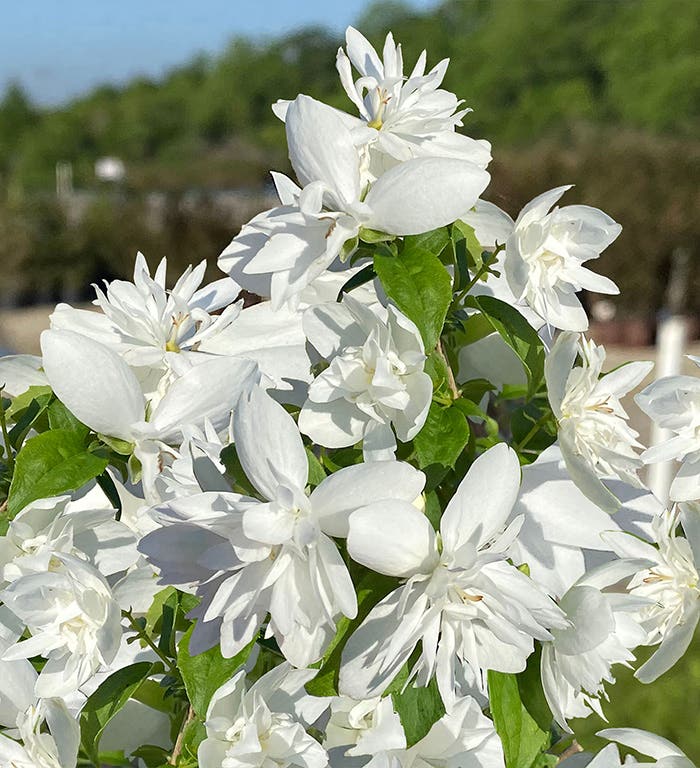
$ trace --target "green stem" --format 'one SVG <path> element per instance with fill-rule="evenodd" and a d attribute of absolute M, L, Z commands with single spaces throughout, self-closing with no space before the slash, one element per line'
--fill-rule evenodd
<path fill-rule="evenodd" d="M 2 396 L 4 389 L 4 384 L 0 389 L 0 426 L 7 456 L 7 468 L 10 475 L 14 469 L 14 457 L 10 443 L 6 420 L 5 409 L 2 400 Z"/>
<path fill-rule="evenodd" d="M 130 610 L 122 610 L 122 616 L 128 620 L 131 628 L 156 654 L 164 663 L 171 673 L 177 673 L 177 668 L 175 662 L 165 655 L 138 623 Z"/>
<path fill-rule="evenodd" d="M 454 303 L 461 303 L 468 293 L 481 278 L 485 274 L 487 273 L 496 261 L 497 256 L 500 251 L 504 249 L 504 245 L 497 245 L 495 250 L 488 259 L 483 262 L 481 267 L 474 276 L 467 286 L 460 291 L 455 298 Z"/>
<path fill-rule="evenodd" d="M 549 414 L 545 412 L 538 420 L 527 434 L 519 444 L 516 444 L 515 449 L 521 451 L 531 440 L 537 433 L 543 425 L 549 419 Z"/>

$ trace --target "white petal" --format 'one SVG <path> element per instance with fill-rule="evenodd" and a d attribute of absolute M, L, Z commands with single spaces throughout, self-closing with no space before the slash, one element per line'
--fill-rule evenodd
<path fill-rule="evenodd" d="M 561 418 L 561 404 L 565 395 L 567 382 L 577 355 L 579 338 L 578 333 L 564 332 L 557 339 L 545 361 L 545 376 L 549 401 L 556 419 Z"/>
<path fill-rule="evenodd" d="M 93 340 L 71 331 L 50 330 L 42 332 L 41 341 L 44 368 L 50 384 L 57 396 L 79 420 L 99 433 L 130 441 L 132 437 L 132 426 L 144 419 L 144 398 L 136 377 L 126 363 L 113 351 Z"/>
<path fill-rule="evenodd" d="M 454 554 L 465 542 L 471 541 L 476 547 L 486 542 L 496 533 L 500 532 L 509 516 L 517 498 L 521 478 L 519 461 L 514 451 L 506 443 L 499 443 L 477 458 L 465 476 L 443 514 L 440 527 L 445 550 Z"/>
<path fill-rule="evenodd" d="M 324 532 L 331 536 L 345 538 L 348 534 L 348 520 L 351 513 L 359 508 L 373 503 L 381 499 L 397 499 L 411 502 L 419 496 L 423 489 L 425 482 L 425 475 L 405 462 L 385 461 L 354 465 L 339 470 L 328 477 L 312 492 L 310 498 L 314 514 L 318 516 L 320 526 Z"/>
<path fill-rule="evenodd" d="M 416 158 L 394 167 L 380 177 L 371 188 L 364 200 L 371 210 L 369 226 L 384 232 L 399 235 L 419 234 L 452 223 L 472 207 L 491 179 L 488 173 L 469 162 L 442 158 Z"/>
<path fill-rule="evenodd" d="M 278 486 L 285 481 L 298 489 L 305 489 L 308 477 L 308 462 L 300 434 L 291 416 L 262 389 L 256 387 L 241 398 L 234 417 L 234 433 L 238 455 L 246 475 L 253 485 L 269 500 L 275 499 Z"/>
<path fill-rule="evenodd" d="M 435 533 L 428 519 L 411 504 L 400 500 L 388 500 L 368 505 L 351 514 L 347 542 L 348 552 L 355 561 L 379 573 L 391 576 L 409 577 L 418 573 L 429 573 L 435 565 L 437 556 Z"/>
<path fill-rule="evenodd" d="M 636 671 L 635 675 L 642 683 L 651 683 L 674 666 L 682 657 L 690 645 L 700 617 L 700 605 L 698 605 L 684 617 L 683 623 L 677 625 L 668 631 L 661 644 L 651 657 Z"/>

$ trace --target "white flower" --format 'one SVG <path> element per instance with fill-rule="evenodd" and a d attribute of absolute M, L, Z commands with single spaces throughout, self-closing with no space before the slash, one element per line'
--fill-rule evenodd
<path fill-rule="evenodd" d="M 648 448 L 641 456 L 647 464 L 680 459 L 682 464 L 670 488 L 670 498 L 675 501 L 691 501 L 700 498 L 700 377 L 684 376 L 665 377 L 651 384 L 634 398 L 641 409 L 661 427 L 673 431 L 674 436 L 661 444 Z M 690 356 L 691 360 L 700 367 L 700 358 Z"/>
<path fill-rule="evenodd" d="M 424 684 L 435 674 L 446 707 L 455 700 L 457 662 L 468 665 L 480 678 L 489 669 L 506 672 L 521 672 L 534 647 L 533 638 L 551 640 L 548 627 L 567 625 L 558 607 L 527 576 L 507 562 L 509 545 L 518 532 L 519 520 L 503 530 L 518 493 L 520 470 L 516 454 L 501 442 L 475 461 L 442 515 L 439 538 L 425 516 L 407 502 L 373 503 L 351 515 L 347 549 L 353 559 L 380 573 L 406 579 L 406 583 L 379 602 L 345 646 L 340 674 L 340 693 L 355 697 L 379 695 L 408 659 L 418 642 L 422 640 L 422 652 L 416 668 L 419 682 Z"/>
<path fill-rule="evenodd" d="M 352 764 L 350 759 L 367 755 L 373 758 L 364 765 L 379 768 L 384 765 L 395 765 L 404 768 L 426 768 L 437 765 L 464 765 L 487 768 L 498 768 L 503 766 L 504 759 L 500 740 L 491 721 L 484 715 L 476 701 L 471 696 L 458 699 L 447 713 L 434 723 L 428 733 L 414 745 L 407 749 L 405 734 L 399 718 L 394 710 L 391 696 L 357 701 L 343 697 L 334 700 L 331 706 L 332 714 L 326 730 L 324 746 L 329 750 L 332 764 L 340 766 Z"/>
<path fill-rule="evenodd" d="M 345 91 L 358 110 L 363 122 L 373 131 L 369 138 L 370 155 L 379 154 L 380 158 L 373 158 L 372 166 L 384 167 L 419 156 L 443 156 L 470 160 L 484 169 L 491 159 L 489 142 L 472 139 L 456 132 L 469 109 L 458 109 L 462 104 L 453 93 L 440 88 L 450 60 L 444 59 L 426 74 L 426 51 L 422 52 L 410 75 L 404 76 L 401 44 L 395 45 L 391 32 L 386 36 L 382 61 L 364 36 L 351 26 L 346 30 L 347 54 L 341 47 L 338 52 L 336 65 Z M 353 83 L 352 66 L 360 73 L 361 77 Z"/>
<path fill-rule="evenodd" d="M 0 758 L 2 765 L 11 768 L 75 768 L 76 764 L 80 739 L 80 731 L 78 723 L 69 713 L 64 702 L 57 697 L 35 701 L 18 716 L 16 724 L 18 737 L 22 743 L 9 739 L 6 735 L 0 734 Z"/>
<path fill-rule="evenodd" d="M 3 578 L 7 583 L 29 573 L 45 573 L 55 552 L 70 554 L 81 559 L 88 559 L 106 577 L 132 566 L 138 556 L 135 548 L 136 538 L 126 525 L 114 519 L 115 510 L 110 508 L 93 509 L 71 501 L 68 496 L 35 500 L 20 511 L 10 523 L 6 535 L 0 538 L 0 566 Z"/>
<path fill-rule="evenodd" d="M 638 433 L 629 426 L 627 414 L 619 401 L 621 397 L 639 384 L 648 374 L 653 366 L 652 362 L 639 362 L 629 363 L 601 377 L 602 367 L 605 361 L 605 350 L 584 337 L 571 333 L 563 333 L 557 340 L 545 362 L 545 374 L 550 405 L 558 423 L 558 439 L 562 454 L 572 478 L 582 492 L 603 509 L 612 512 L 618 509 L 620 502 L 601 481 L 601 477 L 617 477 L 632 485 L 641 485 L 636 473 L 642 464 L 636 449 L 642 447 L 637 440 Z M 573 367 L 577 353 L 581 358 L 581 365 Z"/>
<path fill-rule="evenodd" d="M 235 445 L 243 470 L 263 501 L 234 494 L 208 494 L 178 500 L 157 509 L 158 520 L 166 527 L 143 538 L 139 547 L 160 570 L 163 582 L 177 584 L 194 583 L 202 601 L 193 614 L 199 617 L 192 643 L 210 647 L 220 640 L 224 656 L 233 656 L 253 638 L 269 611 L 267 634 L 275 636 L 284 655 L 298 667 L 317 661 L 335 631 L 335 621 L 343 614 L 352 618 L 357 611 L 356 593 L 345 565 L 331 537 L 346 537 L 349 514 L 371 501 L 401 499 L 409 502 L 419 496 L 424 486 L 424 475 L 409 465 L 393 461 L 351 466 L 333 473 L 307 495 L 308 461 L 301 437 L 290 415 L 258 387 L 243 397 L 234 418 Z"/>
<path fill-rule="evenodd" d="M 119 355 L 107 346 L 72 331 L 49 330 L 42 333 L 41 340 L 44 367 L 51 386 L 56 395 L 77 418 L 99 434 L 123 441 L 132 447 L 143 468 L 144 482 L 149 486 L 160 469 L 160 453 L 162 445 L 181 440 L 184 426 L 191 425 L 198 426 L 209 420 L 219 429 L 226 425 L 242 391 L 259 378 L 257 366 L 253 361 L 231 357 L 209 357 L 195 365 L 184 364 L 157 404 L 148 402 L 133 371 Z"/>
<path fill-rule="evenodd" d="M 8 660 L 33 657 L 41 655 L 48 659 L 36 682 L 36 693 L 39 697 L 62 696 L 74 692 L 103 666 L 110 664 L 117 654 L 122 634 L 120 609 L 103 577 L 89 565 L 69 555 L 56 553 L 48 572 L 31 574 L 19 578 L 0 593 L 0 598 L 7 606 L 29 629 L 32 636 L 17 643 L 4 652 L 3 658 Z"/>
<path fill-rule="evenodd" d="M 310 385 L 307 399 L 299 416 L 299 429 L 321 445 L 332 448 L 350 446 L 362 441 L 365 460 L 383 460 L 393 458 L 396 446 L 392 425 L 402 443 L 410 440 L 419 432 L 425 422 L 432 398 L 432 382 L 424 367 L 426 357 L 420 333 L 413 323 L 394 307 L 366 306 L 346 295 L 343 303 L 312 308 L 305 313 L 304 325 L 308 338 L 323 356 L 330 359 L 330 365 Z"/>
<path fill-rule="evenodd" d="M 651 682 L 670 669 L 683 655 L 689 646 L 700 618 L 700 577 L 697 565 L 700 561 L 700 505 L 690 503 L 659 515 L 654 522 L 655 540 L 659 548 L 626 534 L 609 534 L 620 556 L 642 558 L 654 564 L 638 572 L 627 586 L 631 594 L 651 601 L 649 605 L 640 609 L 640 623 L 647 633 L 646 645 L 660 643 L 659 647 L 646 663 L 638 669 L 635 676 L 645 683 Z M 676 534 L 680 516 L 686 538 Z"/>
<path fill-rule="evenodd" d="M 215 336 L 235 320 L 241 310 L 241 304 L 232 304 L 240 292 L 240 287 L 227 277 L 200 288 L 206 269 L 206 259 L 195 268 L 188 267 L 171 290 L 166 290 L 167 259 L 163 258 L 152 278 L 143 254 L 139 252 L 136 259 L 133 283 L 119 279 L 105 284 L 105 292 L 95 285 L 97 298 L 93 303 L 102 309 L 103 314 L 73 308 L 66 304 L 58 304 L 51 318 L 51 328 L 71 330 L 88 336 L 118 351 L 131 366 L 166 368 L 166 352 L 196 351 L 204 340 Z M 210 314 L 223 308 L 221 315 Z"/>
<path fill-rule="evenodd" d="M 505 273 L 512 291 L 518 300 L 523 300 L 551 326 L 565 330 L 582 331 L 588 327 L 588 319 L 576 295 L 581 289 L 608 294 L 619 294 L 617 286 L 609 279 L 592 272 L 582 263 L 595 258 L 615 240 L 621 231 L 621 227 L 602 211 L 588 206 L 578 205 L 550 209 L 571 186 L 562 186 L 538 196 L 524 207 L 515 222 L 513 231 L 507 240 L 504 263 Z"/>
<path fill-rule="evenodd" d="M 378 752 L 406 748 L 406 738 L 399 716 L 394 710 L 390 695 L 384 698 L 377 697 L 359 700 L 341 696 L 331 700 L 331 715 L 325 730 L 324 747 L 328 750 L 339 748 L 340 752 L 348 756 L 372 755 Z"/>
<path fill-rule="evenodd" d="M 696 768 L 693 764 L 676 745 L 661 737 L 643 730 L 632 728 L 610 728 L 599 731 L 596 735 L 629 747 L 640 753 L 654 758 L 654 762 L 645 761 L 641 763 L 631 755 L 627 755 L 623 763 L 620 758 L 618 747 L 614 744 L 609 744 L 587 764 L 588 768 L 621 768 L 625 766 L 638 764 L 660 768 Z M 567 763 L 573 767 L 581 765 L 575 755 L 562 762 L 562 766 L 568 768 Z"/>
<path fill-rule="evenodd" d="M 472 162 L 444 157 L 422 157 L 409 160 L 390 169 L 368 187 L 353 133 L 342 113 L 301 94 L 289 105 L 286 116 L 286 128 L 291 162 L 303 190 L 279 174 L 274 177 L 282 205 L 255 217 L 219 256 L 219 266 L 245 288 L 271 298 L 273 310 L 283 305 L 298 306 L 300 293 L 329 267 L 340 254 L 344 243 L 354 238 L 362 226 L 395 235 L 419 234 L 450 223 L 471 207 L 488 184 L 489 174 Z"/>
<path fill-rule="evenodd" d="M 542 645 L 541 674 L 544 692 L 557 724 L 570 732 L 566 719 L 587 716 L 594 712 L 603 717 L 599 699 L 605 695 L 604 682 L 615 683 L 611 668 L 613 664 L 623 664 L 628 667 L 635 658 L 630 650 L 644 643 L 645 633 L 635 619 L 634 613 L 639 609 L 640 601 L 632 596 L 602 592 L 639 568 L 640 561 L 614 561 L 589 572 L 567 591 L 559 603 L 570 623 L 569 627 L 552 629 L 553 640 Z"/>
<path fill-rule="evenodd" d="M 300 768 L 324 768 L 328 763 L 328 755 L 321 745 L 305 732 L 305 726 L 311 725 L 329 705 L 327 699 L 311 697 L 305 694 L 303 685 L 316 675 L 315 670 L 294 670 L 287 664 L 282 664 L 260 678 L 247 692 L 243 669 L 215 692 L 208 707 L 205 723 L 207 736 L 197 749 L 200 768 L 286 768 L 291 765 Z"/>
<path fill-rule="evenodd" d="M 531 577 L 553 595 L 561 597 L 585 574 L 592 555 L 599 559 L 609 557 L 613 547 L 606 536 L 608 532 L 622 529 L 642 538 L 651 538 L 651 524 L 654 517 L 662 508 L 660 502 L 647 490 L 632 487 L 618 480 L 608 482 L 623 506 L 613 515 L 602 510 L 582 493 L 572 480 L 558 446 L 554 444 L 544 451 L 533 463 L 522 467 L 522 481 L 519 495 L 511 517 L 523 516 L 523 524 L 510 550 L 514 562 L 528 564 Z"/>

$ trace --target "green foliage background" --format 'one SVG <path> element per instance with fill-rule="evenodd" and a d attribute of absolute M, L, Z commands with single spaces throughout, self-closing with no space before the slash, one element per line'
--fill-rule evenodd
<path fill-rule="evenodd" d="M 373 4 L 356 24 L 377 44 L 390 27 L 403 45 L 405 62 L 412 64 L 422 48 L 428 49 L 430 67 L 445 55 L 452 59 L 444 85 L 459 94 L 474 111 L 466 119 L 465 131 L 494 142 L 492 199 L 511 213 L 540 191 L 568 181 L 577 184 L 567 200 L 598 205 L 624 224 L 624 232 L 599 265 L 623 287 L 617 305 L 628 314 L 651 314 L 661 306 L 673 248 L 687 246 L 698 263 L 700 192 L 700 57 L 697 50 L 700 4 L 694 0 L 448 0 L 432 10 L 417 13 L 394 1 Z M 213 209 L 207 190 L 265 186 L 269 168 L 288 170 L 283 127 L 269 109 L 272 101 L 304 92 L 350 110 L 333 66 L 340 39 L 320 26 L 272 39 L 234 39 L 219 57 L 199 58 L 172 71 L 160 83 L 140 78 L 121 88 L 104 86 L 61 108 L 37 109 L 16 86 L 8 90 L 0 104 L 0 258 L 14 270 L 15 282 L 4 287 L 4 303 L 66 297 L 94 279 L 127 272 L 138 246 L 153 260 L 167 254 L 179 267 L 216 254 L 244 222 L 242 215 L 224 217 Z M 55 163 L 72 162 L 76 189 L 89 193 L 79 203 L 57 205 L 53 196 Z M 116 191 L 94 180 L 94 160 L 105 155 L 118 155 L 127 163 L 127 183 Z M 166 226 L 150 227 L 145 196 L 152 190 L 168 192 Z M 694 269 L 693 309 L 700 314 L 700 270 Z M 182 205 L 184 192 L 202 192 L 196 205 Z"/>

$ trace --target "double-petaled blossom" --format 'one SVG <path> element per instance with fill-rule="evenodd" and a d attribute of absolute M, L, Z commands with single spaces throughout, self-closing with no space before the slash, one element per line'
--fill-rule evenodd
<path fill-rule="evenodd" d="M 57 551 L 90 561 L 105 576 L 110 576 L 131 567 L 137 559 L 136 538 L 128 526 L 114 519 L 115 510 L 110 508 L 94 509 L 72 502 L 68 496 L 36 500 L 19 512 L 10 523 L 6 535 L 0 539 L 0 581 L 11 582 L 29 573 L 45 573 L 49 568 L 52 558 Z"/>
<path fill-rule="evenodd" d="M 700 560 L 700 504 L 688 503 L 659 515 L 654 522 L 654 538 L 656 546 L 624 533 L 609 534 L 619 556 L 641 558 L 651 563 L 648 567 L 641 569 L 628 584 L 629 594 L 647 599 L 649 604 L 640 608 L 639 621 L 647 634 L 645 645 L 661 644 L 652 656 L 634 673 L 642 682 L 649 683 L 670 669 L 683 655 L 689 646 L 700 618 L 700 578 L 698 567 Z M 682 522 L 685 538 L 677 533 L 678 521 Z"/>
<path fill-rule="evenodd" d="M 560 335 L 545 362 L 545 374 L 550 405 L 558 423 L 558 441 L 569 473 L 582 492 L 601 508 L 612 512 L 619 508 L 620 502 L 602 482 L 601 477 L 617 477 L 632 485 L 641 485 L 636 473 L 643 464 L 636 449 L 643 448 L 637 440 L 639 434 L 629 426 L 627 415 L 619 400 L 643 380 L 654 365 L 650 362 L 630 362 L 601 377 L 606 351 L 581 335 L 570 333 Z M 581 357 L 581 366 L 573 366 L 577 355 Z"/>
<path fill-rule="evenodd" d="M 283 177 L 276 176 L 275 180 L 282 205 L 259 215 L 246 225 L 219 257 L 219 266 L 245 288 L 271 298 L 273 310 L 285 305 L 298 306 L 301 292 L 335 262 L 347 241 L 352 241 L 363 227 L 395 235 L 419 234 L 450 223 L 472 206 L 489 181 L 488 173 L 470 161 L 445 157 L 419 157 L 396 165 L 370 184 L 353 131 L 345 116 L 328 106 L 302 95 L 288 105 L 286 112 L 286 130 L 291 162 L 302 189 Z"/>
<path fill-rule="evenodd" d="M 355 698 L 381 693 L 411 655 L 418 642 L 422 642 L 421 654 L 414 671 L 420 684 L 424 684 L 435 674 L 444 702 L 454 702 L 459 678 L 457 671 L 462 664 L 468 665 L 482 688 L 486 671 L 518 672 L 524 670 L 527 658 L 534 650 L 534 639 L 551 640 L 550 628 L 568 626 L 565 617 L 549 597 L 523 573 L 508 561 L 508 548 L 518 531 L 519 519 L 505 527 L 518 493 L 521 474 L 516 454 L 504 444 L 497 445 L 475 461 L 442 515 L 437 535 L 426 516 L 406 502 L 373 503 L 351 515 L 347 549 L 353 559 L 376 572 L 405 579 L 406 583 L 381 600 L 351 637 L 344 650 L 340 676 L 340 692 Z"/>
<path fill-rule="evenodd" d="M 298 667 L 317 661 L 333 635 L 336 621 L 343 615 L 353 618 L 357 610 L 355 589 L 332 537 L 346 537 L 351 513 L 375 499 L 412 501 L 422 493 L 424 475 L 409 465 L 393 461 L 349 466 L 328 477 L 309 493 L 307 489 L 309 469 L 307 455 L 293 418 L 257 387 L 243 397 L 234 417 L 235 446 L 243 470 L 260 499 L 224 493 L 212 493 L 181 499 L 156 509 L 159 522 L 165 526 L 142 539 L 140 548 L 161 571 L 163 583 L 186 585 L 191 582 L 202 601 L 195 611 L 199 618 L 193 638 L 196 647 L 210 647 L 220 641 L 223 654 L 231 657 L 249 643 L 269 613 L 268 636 L 273 634 L 286 657 Z"/>
<path fill-rule="evenodd" d="M 396 45 L 390 32 L 386 37 L 381 58 L 363 35 L 351 26 L 346 30 L 346 50 L 339 48 L 336 64 L 342 85 L 359 114 L 361 123 L 372 131 L 366 137 L 370 172 L 376 177 L 387 168 L 414 157 L 438 156 L 469 160 L 484 169 L 491 159 L 489 142 L 475 140 L 456 131 L 468 111 L 454 94 L 440 87 L 449 63 L 446 58 L 426 73 L 426 51 L 422 52 L 410 74 L 405 76 L 401 44 Z M 352 67 L 361 75 L 353 81 Z"/>
<path fill-rule="evenodd" d="M 362 442 L 365 460 L 384 460 L 393 458 L 396 447 L 396 437 L 403 442 L 410 440 L 419 432 L 426 420 L 432 397 L 432 381 L 424 369 L 426 357 L 420 333 L 414 324 L 392 305 L 385 308 L 378 304 L 369 307 L 346 295 L 342 304 L 325 305 L 307 310 L 303 323 L 309 340 L 330 364 L 310 385 L 307 398 L 299 417 L 299 429 L 318 444 L 332 448 L 350 446 Z"/>
<path fill-rule="evenodd" d="M 241 311 L 241 304 L 233 304 L 241 289 L 227 276 L 201 288 L 207 265 L 205 259 L 196 268 L 188 267 L 171 290 L 166 289 L 167 260 L 163 258 L 152 277 L 143 254 L 137 253 L 133 283 L 123 280 L 115 280 L 105 284 L 105 291 L 95 285 L 97 297 L 93 303 L 103 311 L 99 313 L 74 308 L 66 304 L 59 304 L 51 317 L 51 328 L 76 331 L 97 340 L 119 352 L 128 364 L 134 367 L 165 368 L 167 364 L 166 352 L 196 351 L 204 340 L 216 335 L 230 324 Z M 211 314 L 223 309 L 220 315 Z"/>
<path fill-rule="evenodd" d="M 206 737 L 198 747 L 198 764 L 203 768 L 285 768 L 292 766 L 299 768 L 324 768 L 328 763 L 327 751 L 304 729 L 316 721 L 328 706 L 328 699 L 311 697 L 305 693 L 304 684 L 315 676 L 315 670 L 294 670 L 287 664 L 281 664 L 260 678 L 247 690 L 245 670 L 240 671 L 214 693 L 209 704 L 205 721 Z"/>
<path fill-rule="evenodd" d="M 690 501 L 700 499 L 700 377 L 683 375 L 662 378 L 647 387 L 634 398 L 638 405 L 660 428 L 669 430 L 674 433 L 671 438 L 646 450 L 642 456 L 645 463 L 654 463 L 679 459 L 682 463 L 670 488 L 670 498 L 675 501 Z M 689 356 L 691 360 L 700 367 L 700 357 Z"/>
<path fill-rule="evenodd" d="M 476 701 L 468 696 L 459 699 L 444 716 L 435 722 L 427 734 L 412 746 L 407 748 L 405 734 L 398 715 L 394 712 L 391 696 L 357 701 L 342 697 L 331 704 L 331 717 L 327 726 L 324 745 L 329 751 L 332 765 L 339 767 L 355 765 L 364 758 L 362 765 L 377 768 L 384 766 L 396 766 L 400 768 L 426 768 L 437 765 L 465 765 L 477 768 L 502 768 L 504 760 L 501 744 L 492 722 L 484 715 Z"/>
<path fill-rule="evenodd" d="M 616 682 L 611 670 L 614 664 L 622 664 L 629 667 L 635 658 L 630 650 L 644 643 L 646 634 L 637 621 L 636 613 L 644 601 L 629 595 L 605 591 L 635 571 L 643 561 L 614 561 L 590 571 L 568 590 L 558 604 L 570 623 L 568 627 L 551 629 L 552 640 L 543 644 L 541 662 L 541 675 L 544 693 L 555 719 L 560 726 L 569 731 L 566 719 L 589 716 L 593 711 L 603 717 L 599 699 L 606 696 L 604 684 Z"/>
<path fill-rule="evenodd" d="M 619 294 L 617 286 L 609 279 L 595 273 L 583 266 L 584 262 L 595 258 L 617 238 L 621 231 L 620 225 L 598 209 L 582 205 L 551 208 L 571 186 L 562 186 L 536 197 L 522 209 L 506 242 L 505 257 L 503 263 L 506 277 L 516 299 L 525 303 L 552 327 L 572 331 L 585 331 L 588 326 L 588 318 L 576 295 L 582 289 L 607 294 Z"/>
<path fill-rule="evenodd" d="M 76 691 L 101 668 L 110 664 L 117 654 L 122 636 L 120 608 L 108 584 L 95 568 L 71 555 L 55 553 L 47 572 L 23 575 L 0 592 L 0 598 L 10 610 L 29 630 L 30 636 L 9 647 L 3 654 L 3 659 L 26 659 L 40 655 L 48 659 L 36 681 L 36 694 L 40 697 L 64 696 Z"/>

